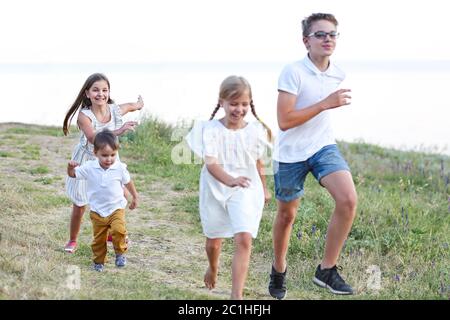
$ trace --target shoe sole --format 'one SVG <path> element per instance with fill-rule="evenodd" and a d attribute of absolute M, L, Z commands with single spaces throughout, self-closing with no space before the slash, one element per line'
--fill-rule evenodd
<path fill-rule="evenodd" d="M 351 295 L 354 293 L 349 292 L 339 291 L 334 289 L 325 283 L 315 277 L 313 279 L 313 283 L 322 288 L 327 288 L 331 293 L 339 295 Z"/>
<path fill-rule="evenodd" d="M 75 249 L 66 249 L 65 247 L 64 251 L 68 253 L 73 253 L 77 250 Z"/>
<path fill-rule="evenodd" d="M 269 292 L 270 296 L 275 299 L 278 300 L 284 300 L 286 298 L 287 294 L 287 289 L 283 297 L 280 298 L 280 297 L 275 296 L 270 293 L 270 290 Z"/>
<path fill-rule="evenodd" d="M 287 293 L 283 296 L 285 297 L 280 297 L 282 298 L 271 295 L 272 297 L 273 298 L 277 300 L 284 300 L 286 298 L 287 294 Z"/>

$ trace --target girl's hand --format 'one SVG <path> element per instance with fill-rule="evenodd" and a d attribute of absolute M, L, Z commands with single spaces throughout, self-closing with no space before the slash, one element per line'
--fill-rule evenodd
<path fill-rule="evenodd" d="M 265 205 L 268 205 L 270 203 L 272 196 L 270 191 L 266 189 L 264 189 L 264 195 L 265 201 Z"/>
<path fill-rule="evenodd" d="M 243 176 L 240 176 L 236 178 L 233 178 L 230 182 L 228 186 L 230 187 L 234 187 L 239 186 L 245 188 L 249 187 L 250 185 L 251 179 L 248 178 Z"/>
<path fill-rule="evenodd" d="M 69 169 L 73 169 L 78 166 L 79 166 L 79 163 L 73 160 L 71 160 L 70 162 L 69 160 L 68 167 Z"/>
<path fill-rule="evenodd" d="M 71 160 L 68 162 L 67 171 L 68 176 L 73 177 L 71 178 L 76 178 L 75 173 L 75 169 L 78 165 L 79 167 L 79 163 L 73 160 Z"/>
<path fill-rule="evenodd" d="M 133 198 L 131 203 L 129 207 L 130 211 L 131 210 L 135 209 L 138 205 L 138 200 L 137 198 Z"/>
<path fill-rule="evenodd" d="M 140 110 L 144 107 L 144 103 L 142 98 L 140 94 L 138 97 L 137 103 L 136 101 L 135 105 L 136 109 L 134 110 Z"/>
<path fill-rule="evenodd" d="M 119 129 L 120 131 L 120 136 L 128 131 L 134 131 L 136 127 L 139 124 L 135 121 L 128 121 Z"/>

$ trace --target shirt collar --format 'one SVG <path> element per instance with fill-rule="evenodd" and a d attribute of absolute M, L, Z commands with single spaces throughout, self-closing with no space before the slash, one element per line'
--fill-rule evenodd
<path fill-rule="evenodd" d="M 330 60 L 328 68 L 323 72 L 318 69 L 314 64 L 310 58 L 308 54 L 307 54 L 305 58 L 303 60 L 303 64 L 311 71 L 316 75 L 319 75 L 324 74 L 330 76 L 338 76 L 338 73 L 333 63 Z"/>

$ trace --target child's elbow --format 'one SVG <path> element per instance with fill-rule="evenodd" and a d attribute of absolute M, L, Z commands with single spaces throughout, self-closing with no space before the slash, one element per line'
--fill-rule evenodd
<path fill-rule="evenodd" d="M 279 128 L 281 131 L 285 131 L 291 128 L 287 122 L 285 122 L 279 121 L 278 124 Z"/>

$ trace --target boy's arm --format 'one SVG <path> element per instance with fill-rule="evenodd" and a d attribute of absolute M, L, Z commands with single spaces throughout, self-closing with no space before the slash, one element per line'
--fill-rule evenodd
<path fill-rule="evenodd" d="M 132 210 L 136 208 L 138 204 L 138 194 L 134 184 L 132 180 L 130 180 L 130 182 L 126 184 L 125 185 L 125 186 L 132 196 L 133 198 L 131 203 L 129 207 Z"/>
<path fill-rule="evenodd" d="M 341 106 L 351 104 L 346 100 L 352 98 L 346 93 L 352 91 L 348 89 L 341 89 L 334 92 L 324 99 L 308 107 L 299 110 L 295 110 L 295 107 L 297 96 L 293 94 L 280 90 L 279 92 L 277 104 L 277 116 L 279 128 L 284 131 L 303 124 L 323 111 Z"/>
<path fill-rule="evenodd" d="M 205 161 L 207 169 L 209 172 L 215 179 L 229 187 L 233 187 L 237 186 L 244 187 L 249 187 L 250 179 L 246 177 L 241 176 L 236 178 L 233 177 L 227 173 L 225 171 L 221 165 L 217 163 L 217 159 L 213 157 L 206 156 Z"/>
<path fill-rule="evenodd" d="M 69 161 L 67 169 L 67 173 L 70 177 L 75 178 L 76 178 L 75 172 L 75 168 L 80 165 L 75 161 L 71 160 L 72 161 Z"/>
<path fill-rule="evenodd" d="M 137 102 L 133 103 L 127 103 L 121 104 L 119 105 L 120 111 L 120 112 L 122 116 L 129 112 L 133 112 L 134 111 L 143 109 L 144 103 L 142 98 L 139 94 Z"/>
<path fill-rule="evenodd" d="M 262 182 L 264 192 L 265 202 L 266 204 L 270 201 L 272 196 L 271 195 L 270 191 L 267 188 L 266 181 L 266 177 L 264 169 L 264 165 L 262 161 L 262 160 L 258 159 L 256 163 L 258 172 Z"/>

